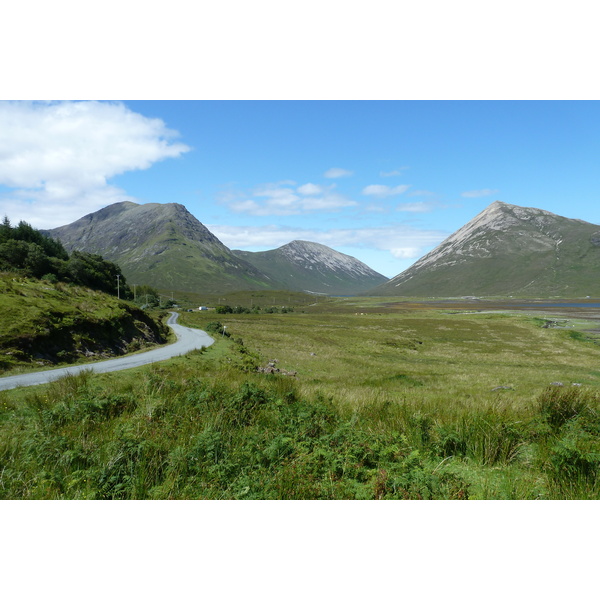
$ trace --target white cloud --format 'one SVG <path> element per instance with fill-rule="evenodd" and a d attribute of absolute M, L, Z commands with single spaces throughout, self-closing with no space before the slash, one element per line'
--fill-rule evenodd
<path fill-rule="evenodd" d="M 409 168 L 410 167 L 404 166 L 394 170 L 387 172 L 380 171 L 380 176 L 382 177 L 390 177 L 403 175 L 403 172 Z"/>
<path fill-rule="evenodd" d="M 253 197 L 266 198 L 266 205 L 276 208 L 284 208 L 284 209 L 296 206 L 300 200 L 300 197 L 287 187 L 279 187 L 275 184 L 268 184 L 260 188 L 257 188 L 253 193 Z"/>
<path fill-rule="evenodd" d="M 352 200 L 346 198 L 340 194 L 328 192 L 318 196 L 312 196 L 302 200 L 302 206 L 305 211 L 336 211 L 342 208 L 356 206 L 359 204 Z"/>
<path fill-rule="evenodd" d="M 416 258 L 420 256 L 422 252 L 420 248 L 416 247 L 399 247 L 390 249 L 391 254 L 395 257 L 401 259 L 409 259 Z"/>
<path fill-rule="evenodd" d="M 460 195 L 465 198 L 477 198 L 484 197 L 495 194 L 500 191 L 496 189 L 481 189 L 479 190 L 473 190 L 464 192 Z"/>
<path fill-rule="evenodd" d="M 310 183 L 307 183 L 297 188 L 298 192 L 303 195 L 314 195 L 322 193 L 325 189 L 321 186 Z"/>
<path fill-rule="evenodd" d="M 255 214 L 262 209 L 257 202 L 249 199 L 245 200 L 233 200 L 228 203 L 231 210 L 237 213 L 246 213 Z"/>
<path fill-rule="evenodd" d="M 365 186 L 362 191 L 363 195 L 375 196 L 378 197 L 383 198 L 402 194 L 411 186 L 407 185 L 401 185 L 393 187 L 377 184 Z"/>
<path fill-rule="evenodd" d="M 330 168 L 324 173 L 324 177 L 329 178 L 338 178 L 350 176 L 354 173 L 353 172 L 342 168 Z"/>
<path fill-rule="evenodd" d="M 0 213 L 7 214 L 14 222 L 23 219 L 37 227 L 48 228 L 67 223 L 114 202 L 133 200 L 122 190 L 107 183 L 110 178 L 132 170 L 143 170 L 164 159 L 178 157 L 191 148 L 174 140 L 179 133 L 168 129 L 160 119 L 151 119 L 131 111 L 121 102 L 0 102 L 0 184 L 13 189 L 0 195 Z"/>
<path fill-rule="evenodd" d="M 248 198 L 243 192 L 228 191 L 221 193 L 220 202 L 229 206 L 231 210 L 255 216 L 288 216 L 304 214 L 314 212 L 336 212 L 343 208 L 357 206 L 358 203 L 332 191 L 333 186 L 324 187 L 310 183 L 304 184 L 294 189 L 281 183 L 268 183 L 257 187 L 251 193 L 252 199 Z"/>

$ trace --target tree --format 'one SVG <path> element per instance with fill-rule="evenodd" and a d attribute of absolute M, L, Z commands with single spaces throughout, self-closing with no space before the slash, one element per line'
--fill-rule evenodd
<path fill-rule="evenodd" d="M 99 255 L 75 251 L 69 256 L 62 243 L 40 232 L 24 221 L 19 222 L 18 227 L 12 227 L 6 215 L 0 225 L 0 269 L 20 272 L 28 276 L 40 278 L 50 274 L 59 280 L 68 281 L 112 294 L 117 296 L 117 279 L 121 297 L 132 298 L 132 294 L 118 265 L 105 260 Z"/>

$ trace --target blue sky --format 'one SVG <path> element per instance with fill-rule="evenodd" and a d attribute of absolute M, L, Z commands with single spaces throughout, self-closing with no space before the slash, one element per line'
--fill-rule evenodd
<path fill-rule="evenodd" d="M 341 101 L 206 101 L 0 102 L 0 212 L 15 222 L 23 219 L 42 229 L 62 225 L 117 201 L 181 203 L 229 247 L 256 251 L 276 248 L 297 238 L 318 242 L 356 257 L 387 277 L 394 277 L 495 200 L 542 209 L 600 224 L 600 103 L 588 101 Z"/>

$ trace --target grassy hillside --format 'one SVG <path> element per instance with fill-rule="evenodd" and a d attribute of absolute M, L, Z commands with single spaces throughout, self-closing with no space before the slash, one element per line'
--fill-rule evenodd
<path fill-rule="evenodd" d="M 214 307 L 218 305 L 228 305 L 232 307 L 238 306 L 250 309 L 258 307 L 262 310 L 272 307 L 291 307 L 295 308 L 304 307 L 324 302 L 326 298 L 322 296 L 289 291 L 263 290 L 247 290 L 216 294 L 212 293 L 177 292 L 174 297 L 183 309 L 191 308 L 196 309 L 200 306 Z M 160 290 L 163 296 L 168 297 L 168 290 Z"/>
<path fill-rule="evenodd" d="M 166 289 L 210 293 L 225 292 L 243 289 L 262 289 L 269 288 L 268 280 L 250 267 L 244 270 L 238 261 L 233 262 L 231 252 L 212 249 L 209 257 L 200 246 L 185 239 L 180 232 L 174 230 L 160 233 L 155 237 L 145 241 L 125 256 L 115 258 L 130 282 L 150 285 Z"/>
<path fill-rule="evenodd" d="M 600 248 L 589 243 L 589 239 L 574 237 L 569 245 L 565 245 L 558 254 L 555 248 L 540 250 L 534 253 L 521 253 L 516 249 L 507 249 L 504 253 L 494 256 L 475 258 L 454 265 L 450 268 L 423 270 L 397 287 L 398 293 L 405 296 L 426 296 L 509 295 L 525 297 L 563 297 L 600 296 Z M 392 284 L 386 284 L 376 290 L 379 295 L 389 295 L 392 290 Z"/>
<path fill-rule="evenodd" d="M 370 293 L 383 296 L 391 295 L 441 297 L 510 295 L 524 297 L 563 297 L 600 296 L 600 234 L 598 225 L 566 218 L 536 209 L 529 209 L 496 202 L 408 269 Z"/>
<path fill-rule="evenodd" d="M 145 284 L 153 287 L 196 292 L 224 292 L 243 289 L 263 289 L 273 287 L 270 280 L 251 265 L 239 259 L 181 205 L 173 203 L 163 204 L 151 203 L 140 205 L 130 202 L 121 202 L 109 206 L 67 225 L 48 231 L 51 236 L 61 241 L 68 250 L 82 250 L 98 254 L 118 264 L 131 284 Z"/>
<path fill-rule="evenodd" d="M 600 498 L 600 347 L 568 329 L 544 328 L 545 319 L 501 314 L 479 314 L 361 304 L 356 298 L 350 303 L 337 301 L 284 314 L 256 315 L 182 314 L 183 324 L 206 327 L 219 316 L 231 337 L 219 336 L 214 346 L 164 363 L 121 373 L 72 377 L 44 386 L 0 393 L 0 496 L 4 498 L 166 498 L 479 499 Z M 256 369 L 269 363 L 296 376 L 258 373 Z"/>
<path fill-rule="evenodd" d="M 0 373 L 19 367 L 23 369 L 75 362 L 82 359 L 107 358 L 166 341 L 168 334 L 166 327 L 132 304 L 100 292 L 64 283 L 55 283 L 16 276 L 12 273 L 0 273 L 0 309 L 3 317 L 0 321 Z"/>

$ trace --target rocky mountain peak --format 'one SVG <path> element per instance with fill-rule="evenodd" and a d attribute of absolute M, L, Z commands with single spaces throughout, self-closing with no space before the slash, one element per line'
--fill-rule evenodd
<path fill-rule="evenodd" d="M 483 294 L 544 293 L 575 293 L 591 293 L 592 283 L 599 279 L 595 272 L 600 257 L 595 250 L 600 244 L 596 242 L 600 237 L 597 226 L 580 220 L 566 218 L 538 208 L 522 207 L 496 201 L 445 240 L 441 244 L 380 288 L 381 293 L 446 296 Z"/>
<path fill-rule="evenodd" d="M 270 276 L 272 280 L 281 282 L 283 288 L 301 291 L 336 294 L 356 294 L 366 291 L 387 280 L 385 276 L 375 272 L 359 260 L 318 243 L 300 240 L 295 240 L 276 249 L 262 252 L 233 251 L 239 256 Z"/>
<path fill-rule="evenodd" d="M 353 274 L 372 275 L 374 272 L 366 265 L 357 259 L 348 255 L 339 252 L 327 246 L 318 243 L 300 240 L 296 240 L 279 248 L 279 251 L 290 260 L 299 264 L 307 264 L 321 270 L 328 270 Z"/>

